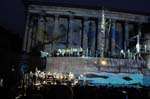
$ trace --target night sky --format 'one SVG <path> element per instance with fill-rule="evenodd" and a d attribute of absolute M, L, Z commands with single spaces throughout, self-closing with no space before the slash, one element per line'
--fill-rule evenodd
<path fill-rule="evenodd" d="M 104 6 L 106 8 L 118 10 L 129 11 L 127 12 L 138 13 L 142 13 L 149 14 L 150 16 L 150 0 L 31 0 L 34 1 L 42 1 L 54 3 L 54 4 L 57 3 L 64 5 L 68 4 L 69 5 L 75 5 L 89 7 L 101 8 L 101 6 Z M 13 33 L 17 33 L 20 34 L 24 33 L 25 21 L 24 5 L 23 2 L 25 0 L 1 0 L 0 7 L 0 26 L 1 26 L 13 32 Z"/>
<path fill-rule="evenodd" d="M 22 34 L 24 33 L 25 15 L 24 12 L 24 8 L 22 0 L 1 0 L 0 5 L 0 26 L 4 28 L 13 33 Z"/>

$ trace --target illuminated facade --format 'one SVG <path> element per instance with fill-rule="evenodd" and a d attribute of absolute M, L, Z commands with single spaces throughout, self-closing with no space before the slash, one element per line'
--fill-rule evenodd
<path fill-rule="evenodd" d="M 141 40 L 141 38 L 145 38 L 148 33 L 145 33 L 144 28 L 145 25 L 148 24 L 149 17 L 145 15 L 136 14 L 119 12 L 102 9 L 97 10 L 95 9 L 80 8 L 72 7 L 53 6 L 43 5 L 29 4 L 27 8 L 27 12 L 26 31 L 24 37 L 23 51 L 27 52 L 31 52 L 34 47 L 37 46 L 42 45 L 41 49 L 49 53 L 48 62 L 50 64 L 52 64 L 52 60 L 59 60 L 58 58 L 68 58 L 72 61 L 77 58 L 90 57 L 87 61 L 92 61 L 89 64 L 99 65 L 99 58 L 106 58 L 108 65 L 111 69 L 115 66 L 118 66 L 116 70 L 113 70 L 117 72 L 120 71 L 122 67 L 124 72 L 131 68 L 135 68 L 134 72 L 138 71 L 141 68 L 149 64 L 150 63 L 146 62 L 143 56 L 143 53 L 148 53 L 150 48 L 149 39 Z M 76 62 L 80 65 L 87 65 L 86 61 L 85 64 L 81 64 L 86 60 L 81 59 L 83 62 Z M 70 64 L 65 62 L 65 66 Z M 147 60 L 149 59 L 149 55 L 147 55 Z M 53 64 L 58 65 L 59 64 L 54 63 Z M 103 70 L 108 70 L 107 68 Z M 66 59 L 61 59 L 64 60 Z"/>

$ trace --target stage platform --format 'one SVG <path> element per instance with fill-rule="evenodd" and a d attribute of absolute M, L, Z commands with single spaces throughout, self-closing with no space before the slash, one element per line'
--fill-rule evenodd
<path fill-rule="evenodd" d="M 104 59 L 97 57 L 49 57 L 48 56 L 47 61 L 46 71 L 57 72 L 70 72 L 77 73 L 94 72 L 101 72 L 99 71 L 108 72 L 119 72 L 128 73 L 126 72 L 135 73 L 140 72 L 141 68 L 143 68 L 145 62 L 140 60 L 123 59 L 107 58 L 102 58 Z M 101 64 L 101 61 L 104 60 L 106 61 L 106 64 Z"/>

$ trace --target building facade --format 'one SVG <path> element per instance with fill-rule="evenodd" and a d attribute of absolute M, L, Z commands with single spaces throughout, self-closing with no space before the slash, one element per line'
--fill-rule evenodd
<path fill-rule="evenodd" d="M 138 70 L 142 67 L 148 66 L 148 61 L 147 63 L 144 56 L 143 58 L 143 53 L 149 52 L 150 46 L 148 42 L 148 38 L 143 40 L 142 38 L 146 38 L 145 34 L 146 35 L 150 33 L 145 33 L 144 28 L 146 24 L 149 24 L 149 17 L 145 15 L 129 13 L 120 12 L 103 9 L 91 9 L 74 7 L 45 5 L 28 4 L 27 8 L 27 12 L 26 29 L 24 37 L 23 47 L 23 51 L 30 53 L 35 47 L 40 46 L 40 50 L 43 50 L 49 53 L 48 59 L 52 61 L 52 58 L 60 57 L 64 58 L 64 56 L 71 57 L 93 57 L 93 62 L 90 63 L 95 62 L 95 66 L 99 64 L 98 59 L 102 59 L 105 58 L 108 62 L 108 67 L 118 66 L 117 70 L 120 70 L 120 67 L 126 65 L 128 69 L 134 67 Z M 129 62 L 130 66 L 127 66 L 126 62 Z M 118 63 L 121 58 L 122 63 Z M 50 61 L 47 63 L 52 64 L 52 62 Z M 146 54 L 147 57 L 150 54 Z M 146 59 L 149 60 L 149 58 Z"/>

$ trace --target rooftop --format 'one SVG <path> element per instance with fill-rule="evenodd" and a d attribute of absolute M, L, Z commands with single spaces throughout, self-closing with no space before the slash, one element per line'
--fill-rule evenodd
<path fill-rule="evenodd" d="M 150 1 L 148 0 L 28 0 L 30 3 L 35 4 L 53 5 L 62 6 L 68 6 L 75 7 L 86 8 L 99 9 L 103 7 L 107 9 L 120 11 L 123 12 L 127 12 L 134 13 L 143 14 L 150 15 L 150 6 L 149 8 Z"/>

